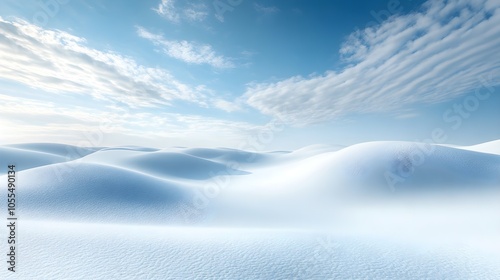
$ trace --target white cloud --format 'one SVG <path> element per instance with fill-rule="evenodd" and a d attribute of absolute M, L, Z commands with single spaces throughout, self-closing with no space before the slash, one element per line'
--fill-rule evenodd
<path fill-rule="evenodd" d="M 152 68 L 140 65 L 134 60 L 116 53 L 99 51 L 86 46 L 86 40 L 58 30 L 46 30 L 21 20 L 9 21 L 0 18 L 0 80 L 13 81 L 17 89 L 28 89 L 15 96 L 11 93 L 0 95 L 0 128 L 10 128 L 1 135 L 1 143 L 35 141 L 62 142 L 76 144 L 85 140 L 85 135 L 99 130 L 102 122 L 113 123 L 114 130 L 109 132 L 104 140 L 103 145 L 119 145 L 133 140 L 137 143 L 143 140 L 152 145 L 180 144 L 188 137 L 195 137 L 187 140 L 200 145 L 207 139 L 227 139 L 226 145 L 234 145 L 234 139 L 240 139 L 255 126 L 247 123 L 227 121 L 193 115 L 183 116 L 179 114 L 165 113 L 159 108 L 168 108 L 175 101 L 189 101 L 195 108 L 204 107 L 217 108 L 227 111 L 235 111 L 230 102 L 219 99 L 212 90 L 203 85 L 191 86 L 178 81 L 163 68 Z"/>
<path fill-rule="evenodd" d="M 166 19 L 174 23 L 179 23 L 184 20 L 191 22 L 199 22 L 203 21 L 207 18 L 208 14 L 208 9 L 206 5 L 202 3 L 189 3 L 182 7 L 178 7 L 176 0 L 162 0 L 158 5 L 158 7 L 153 9 L 153 10 Z"/>
<path fill-rule="evenodd" d="M 163 36 L 151 33 L 142 27 L 137 27 L 137 34 L 141 37 L 147 39 L 157 46 L 160 47 L 165 54 L 173 58 L 192 64 L 207 64 L 216 68 L 233 68 L 235 66 L 231 59 L 218 54 L 213 50 L 212 46 L 205 44 L 199 44 L 194 42 L 170 40 L 165 39 Z"/>
<path fill-rule="evenodd" d="M 191 4 L 191 5 L 183 10 L 184 15 L 187 20 L 192 22 L 197 21 L 201 21 L 205 20 L 208 15 L 207 9 L 205 5 L 201 4 Z"/>
<path fill-rule="evenodd" d="M 256 3 L 254 3 L 254 7 L 256 11 L 262 14 L 271 15 L 269 14 L 274 14 L 280 11 L 279 10 L 277 7 L 271 6 L 266 6 Z"/>
<path fill-rule="evenodd" d="M 168 20 L 176 23 L 180 21 L 180 16 L 176 10 L 174 6 L 174 4 L 175 0 L 163 0 L 158 4 L 158 8 L 152 9 L 158 13 L 158 14 L 162 16 Z"/>
<path fill-rule="evenodd" d="M 217 108 L 223 110 L 227 112 L 232 112 L 239 111 L 241 110 L 241 106 L 239 104 L 232 102 L 227 101 L 222 99 L 218 99 L 213 102 L 213 105 Z"/>
<path fill-rule="evenodd" d="M 245 96 L 248 104 L 266 114 L 280 117 L 298 125 L 331 120 L 343 115 L 354 113 L 385 112 L 398 110 L 413 104 L 433 103 L 451 99 L 476 89 L 486 80 L 490 85 L 498 85 L 499 81 L 491 81 L 500 75 L 500 57 L 498 53 L 500 49 L 500 2 L 493 0 L 480 0 L 476 1 L 432 1 L 425 4 L 423 11 L 401 16 L 393 17 L 379 25 L 355 32 L 349 36 L 340 51 L 341 55 L 349 65 L 339 72 L 329 71 L 320 76 L 306 77 L 293 77 L 274 83 L 249 84 Z"/>
<path fill-rule="evenodd" d="M 403 114 L 396 115 L 395 118 L 398 119 L 409 119 L 418 117 L 420 115 L 417 113 L 401 113 Z"/>
<path fill-rule="evenodd" d="M 0 103 L 4 104 L 0 118 L 0 128 L 7 128 L 0 139 L 0 144 L 27 142 L 62 142 L 70 144 L 90 146 L 115 145 L 122 145 L 133 143 L 147 146 L 166 147 L 174 145 L 215 146 L 237 146 L 262 127 L 244 122 L 222 120 L 204 116 L 161 112 L 153 113 L 142 110 L 130 110 L 119 107 L 111 106 L 106 109 L 96 109 L 28 98 L 8 96 L 0 93 Z"/>
<path fill-rule="evenodd" d="M 109 101 L 134 107 L 151 107 L 167 105 L 176 100 L 182 100 L 204 105 L 207 102 L 203 86 L 194 87 L 179 82 L 166 70 L 159 68 L 150 68 L 136 63 L 133 59 L 114 53 L 101 51 L 87 47 L 84 38 L 77 37 L 62 31 L 52 30 L 46 30 L 21 20 L 9 21 L 0 18 L 0 78 L 24 84 L 29 87 L 42 90 L 50 93 L 87 95 L 97 99 Z"/>

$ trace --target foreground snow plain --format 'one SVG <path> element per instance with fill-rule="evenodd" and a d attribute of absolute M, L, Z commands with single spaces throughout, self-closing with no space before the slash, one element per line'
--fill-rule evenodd
<path fill-rule="evenodd" d="M 0 270 L 0 279 L 500 279 L 500 140 L 469 147 L 457 147 L 405 142 L 370 142 L 343 148 L 316 145 L 290 152 L 252 152 L 229 149 L 181 148 L 158 149 L 143 147 L 84 148 L 58 144 L 23 144 L 0 146 L 0 166 L 4 172 L 8 164 L 15 164 L 17 171 L 17 273 L 8 272 L 6 263 Z M 6 176 L 1 176 L 0 198 L 6 202 Z M 7 231 L 4 225 L 0 231 L 3 251 L 7 252 Z M 6 205 L 2 203 L 2 212 L 7 213 Z"/>

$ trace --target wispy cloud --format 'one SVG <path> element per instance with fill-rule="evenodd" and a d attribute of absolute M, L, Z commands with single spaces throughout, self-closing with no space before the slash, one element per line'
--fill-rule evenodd
<path fill-rule="evenodd" d="M 174 4 L 175 0 L 162 0 L 158 5 L 158 7 L 153 9 L 156 12 L 168 20 L 176 23 L 180 21 L 180 17 L 179 13 L 175 10 Z"/>
<path fill-rule="evenodd" d="M 221 99 L 217 99 L 219 100 L 214 100 L 213 105 L 214 106 L 217 108 L 227 112 L 232 112 L 239 111 L 241 110 L 241 106 L 237 103 L 233 102 L 231 102 Z"/>
<path fill-rule="evenodd" d="M 216 68 L 232 68 L 236 66 L 233 63 L 230 58 L 217 54 L 210 45 L 186 41 L 168 40 L 161 35 L 152 33 L 142 27 L 137 27 L 137 34 L 141 37 L 147 39 L 157 46 L 161 48 L 163 52 L 170 57 L 192 64 L 207 64 Z"/>
<path fill-rule="evenodd" d="M 0 116 L 0 129 L 9 128 L 0 139 L 0 144 L 20 142 L 25 142 L 29 139 L 38 139 L 35 141 L 62 142 L 78 145 L 124 145 L 127 141 L 161 147 L 176 145 L 195 145 L 203 142 L 205 146 L 218 146 L 222 145 L 235 146 L 244 141 L 249 136 L 263 127 L 243 122 L 224 120 L 209 117 L 190 114 L 181 114 L 162 112 L 151 113 L 146 110 L 127 110 L 123 108 L 111 106 L 104 109 L 91 108 L 21 97 L 15 97 L 0 93 L 0 103 L 9 105 L 3 107 Z"/>
<path fill-rule="evenodd" d="M 350 113 L 386 112 L 398 110 L 412 104 L 439 102 L 457 97 L 475 89 L 481 85 L 481 77 L 486 80 L 500 75 L 500 58 L 498 54 L 500 43 L 500 2 L 492 0 L 480 0 L 476 1 L 432 1 L 425 4 L 422 11 L 392 18 L 377 26 L 357 31 L 350 35 L 339 52 L 348 64 L 342 71 L 328 71 L 322 75 L 310 77 L 293 77 L 274 83 L 255 83 L 248 86 L 245 95 L 248 104 L 266 114 L 280 117 L 296 124 L 305 124 L 330 120 Z M 491 85 L 499 85 L 498 81 L 490 81 Z"/>
<path fill-rule="evenodd" d="M 115 103 L 125 104 L 131 107 L 151 107 L 168 105 L 177 100 L 182 100 L 199 104 L 206 104 L 206 93 L 204 86 L 192 86 L 184 84 L 175 79 L 169 72 L 161 68 L 152 68 L 140 65 L 132 59 L 112 52 L 105 52 L 87 47 L 84 38 L 74 36 L 62 31 L 43 29 L 21 20 L 9 21 L 0 18 L 0 78 L 24 84 L 29 87 L 39 89 L 50 93 L 87 95 L 97 99 L 111 101 Z"/>
<path fill-rule="evenodd" d="M 187 20 L 192 22 L 197 21 L 201 21 L 205 20 L 208 15 L 208 11 L 206 6 L 203 4 L 190 4 L 190 6 L 186 7 L 182 12 Z"/>
<path fill-rule="evenodd" d="M 265 6 L 261 4 L 255 3 L 254 4 L 254 9 L 258 12 L 262 14 L 268 15 L 277 13 L 278 11 L 279 13 L 279 8 L 272 6 Z"/>
<path fill-rule="evenodd" d="M 418 117 L 419 115 L 420 114 L 416 113 L 412 112 L 414 113 L 405 113 L 399 114 L 394 117 L 397 119 L 409 119 Z"/>
<path fill-rule="evenodd" d="M 166 19 L 174 23 L 179 23 L 184 20 L 191 22 L 200 22 L 206 19 L 208 15 L 208 10 L 207 6 L 203 3 L 188 3 L 180 7 L 176 0 L 162 0 L 155 9 L 154 7 L 153 10 Z"/>

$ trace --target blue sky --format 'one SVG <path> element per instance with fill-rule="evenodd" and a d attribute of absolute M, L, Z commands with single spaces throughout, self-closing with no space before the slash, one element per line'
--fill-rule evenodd
<path fill-rule="evenodd" d="M 250 149 L 293 149 L 312 144 L 349 145 L 366 141 L 387 140 L 422 141 L 426 138 L 447 144 L 467 145 L 500 139 L 500 56 L 500 0 L 457 1 L 302 1 L 201 0 L 197 1 L 163 0 L 138 1 L 44 0 L 40 1 L 1 1 L 0 6 L 0 102 L 0 143 L 37 142 L 56 142 L 80 145 L 201 146 L 220 146 Z M 442 137 L 431 139 L 437 130 Z"/>

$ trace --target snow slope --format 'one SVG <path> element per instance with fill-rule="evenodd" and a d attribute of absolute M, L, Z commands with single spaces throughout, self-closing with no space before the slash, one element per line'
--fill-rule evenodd
<path fill-rule="evenodd" d="M 199 157 L 193 156 L 187 153 L 168 151 L 153 151 L 149 152 L 120 150 L 103 150 L 81 159 L 84 162 L 91 162 L 110 165 L 129 169 L 142 172 L 146 174 L 162 177 L 173 177 L 185 179 L 198 180 L 207 179 L 224 170 L 228 169 L 226 165 L 218 162 Z M 248 174 L 248 172 L 244 172 L 236 169 L 229 168 L 229 171 L 236 175 Z"/>
<path fill-rule="evenodd" d="M 0 147 L 0 165 L 4 173 L 8 164 L 16 164 L 19 234 L 19 270 L 14 276 L 3 269 L 0 273 L 1 279 L 118 279 L 343 279 L 347 278 L 388 279 L 422 279 L 429 278 L 452 279 L 495 279 L 500 277 L 500 224 L 498 219 L 500 191 L 500 140 L 469 147 L 450 147 L 407 142 L 369 142 L 342 148 L 316 145 L 290 152 L 253 152 L 230 149 L 180 148 L 157 149 L 144 147 L 85 148 L 56 144 L 19 144 Z M 6 200 L 6 176 L 1 176 L 0 199 Z M 0 239 L 7 240 L 6 228 L 2 227 Z"/>
<path fill-rule="evenodd" d="M 457 147 L 460 148 L 478 152 L 496 154 L 496 155 L 500 155 L 500 140 L 496 140 L 492 141 L 476 145 L 463 147 Z"/>
<path fill-rule="evenodd" d="M 337 189 L 341 192 L 363 192 L 371 195 L 395 192 L 398 193 L 410 191 L 438 191 L 448 188 L 470 187 L 475 184 L 478 189 L 489 186 L 497 186 L 500 181 L 500 157 L 495 155 L 426 144 L 406 142 L 371 142 L 351 146 L 337 152 L 323 153 L 299 162 L 295 165 L 290 166 L 290 172 L 297 175 L 289 179 L 296 182 L 298 176 L 303 180 L 308 180 L 316 187 L 323 186 L 324 189 Z"/>

